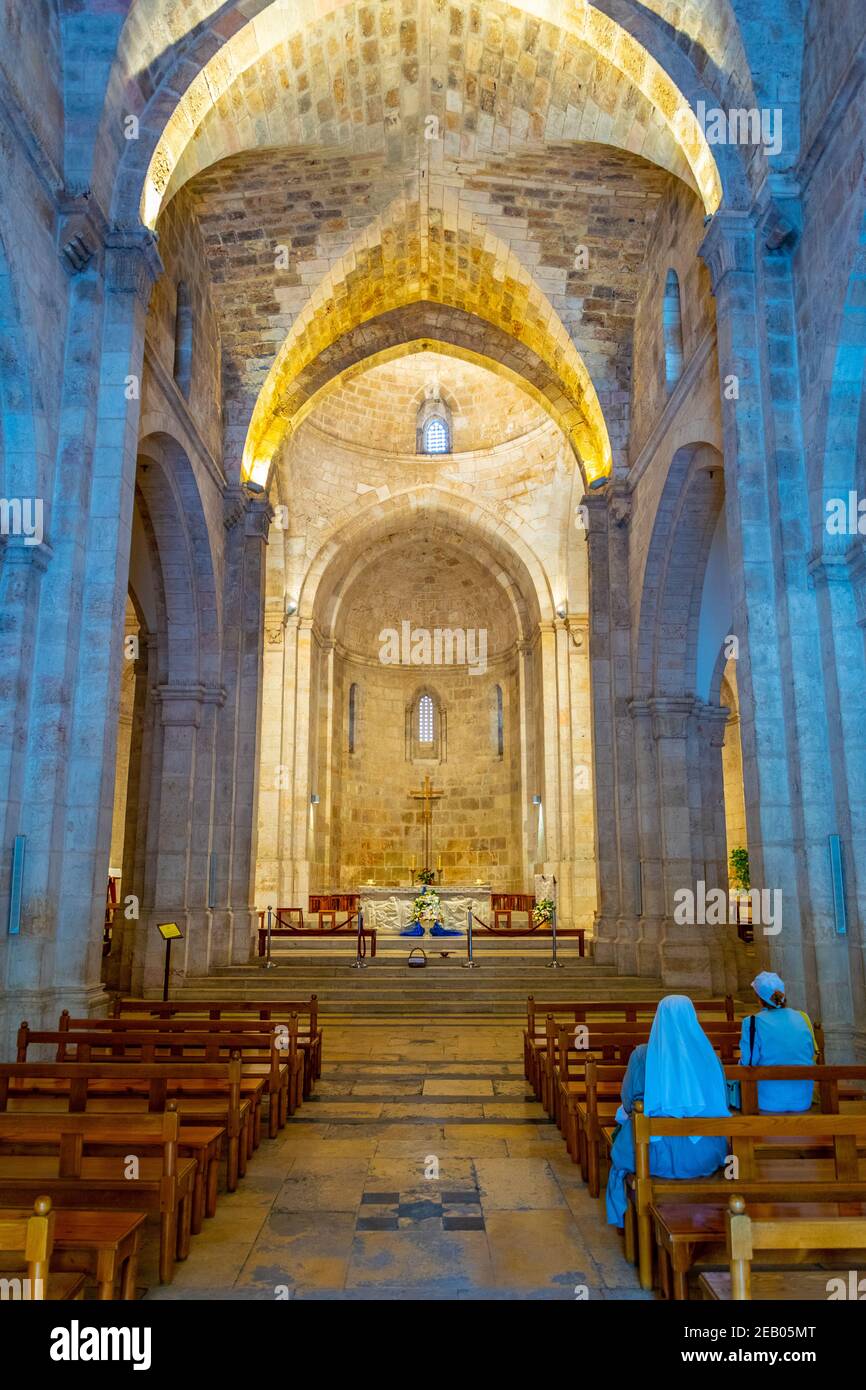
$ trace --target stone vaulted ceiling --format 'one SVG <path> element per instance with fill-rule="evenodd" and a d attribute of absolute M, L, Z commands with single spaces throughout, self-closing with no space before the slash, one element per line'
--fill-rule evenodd
<path fill-rule="evenodd" d="M 204 235 L 220 317 L 227 418 L 250 426 L 244 467 L 262 477 L 282 438 L 335 376 L 362 356 L 394 346 L 395 313 L 413 305 L 441 305 L 490 327 L 469 334 L 464 324 L 433 335 L 429 310 L 402 319 L 399 332 L 416 339 L 436 336 L 529 379 L 533 392 L 565 430 L 590 477 L 609 470 L 612 448 L 624 445 L 631 364 L 631 337 L 640 273 L 660 198 L 672 176 L 695 188 L 694 168 L 656 103 L 630 78 L 588 41 L 495 0 L 483 5 L 404 0 L 402 4 L 346 5 L 282 38 L 217 89 L 165 166 L 153 163 L 167 199 L 184 185 Z"/>

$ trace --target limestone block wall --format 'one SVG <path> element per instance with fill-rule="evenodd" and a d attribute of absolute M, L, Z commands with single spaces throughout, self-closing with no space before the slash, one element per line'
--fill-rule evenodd
<path fill-rule="evenodd" d="M 149 308 L 147 337 L 169 377 L 174 376 L 176 339 L 180 328 L 177 321 L 178 285 L 182 283 L 188 293 L 192 344 L 191 381 L 186 400 L 190 415 L 202 439 L 215 458 L 221 457 L 222 448 L 221 338 L 219 322 L 214 308 L 210 266 L 204 241 L 188 193 L 182 190 L 166 209 L 158 225 L 160 254 L 166 272 L 155 285 Z"/>
<path fill-rule="evenodd" d="M 409 798 L 409 789 L 420 790 L 425 774 L 443 795 L 433 806 L 433 868 L 441 857 L 444 883 L 490 882 L 495 889 L 521 891 L 523 880 L 520 828 L 519 724 L 516 729 L 516 656 L 512 656 L 483 677 L 446 669 L 422 672 L 344 659 L 335 693 L 335 754 L 339 777 L 332 805 L 332 821 L 342 886 L 353 887 L 372 878 L 379 884 L 408 883 L 411 856 L 423 867 L 423 834 L 421 804 Z M 420 684 L 432 693 L 448 731 L 440 759 L 407 755 L 406 712 Z M 355 752 L 349 753 L 347 731 L 348 690 L 352 683 L 358 685 L 359 715 Z M 496 684 L 502 687 L 505 723 L 503 756 L 498 754 L 494 714 Z"/>
<path fill-rule="evenodd" d="M 631 402 L 632 426 L 629 438 L 629 458 L 632 463 L 637 459 L 667 406 L 670 393 L 666 384 L 663 321 L 663 303 L 668 270 L 675 270 L 679 279 L 684 363 L 688 363 L 714 324 L 714 311 L 708 272 L 696 253 L 704 235 L 703 209 L 694 195 L 675 179 L 669 179 L 653 228 L 642 270 L 635 317 Z M 716 376 L 712 381 L 717 396 Z"/>

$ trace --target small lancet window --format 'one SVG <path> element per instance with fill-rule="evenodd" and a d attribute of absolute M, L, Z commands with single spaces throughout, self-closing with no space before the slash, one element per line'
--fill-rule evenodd
<path fill-rule="evenodd" d="M 423 430 L 423 452 L 432 455 L 445 454 L 450 452 L 450 440 L 447 422 L 441 416 L 433 416 L 426 423 Z"/>
<path fill-rule="evenodd" d="M 349 753 L 354 753 L 356 749 L 357 715 L 358 693 L 358 687 L 356 683 L 352 683 L 350 687 L 349 694 L 348 727 L 348 749 Z"/>
<path fill-rule="evenodd" d="M 682 374 L 684 363 L 684 351 L 680 283 L 676 272 L 672 267 L 667 274 L 663 305 L 663 327 L 665 358 L 665 375 L 667 391 L 671 392 Z"/>
<path fill-rule="evenodd" d="M 434 707 L 432 698 L 429 694 L 425 694 L 420 697 L 418 704 L 418 729 L 417 736 L 420 744 L 432 744 L 434 740 Z"/>

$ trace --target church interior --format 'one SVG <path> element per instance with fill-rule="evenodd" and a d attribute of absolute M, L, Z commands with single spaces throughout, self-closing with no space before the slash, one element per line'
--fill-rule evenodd
<path fill-rule="evenodd" d="M 0 1292 L 5 1297 L 138 1300 L 550 1300 L 619 1302 L 858 1298 L 831 1288 L 866 1254 L 866 10 L 857 0 L 69 0 L 0 0 Z M 689 1146 L 687 1119 L 736 1159 L 735 1173 L 658 1172 L 658 1144 Z M 659 1081 L 675 1029 L 670 995 L 691 1000 L 674 1071 L 693 1108 Z M 807 1102 L 766 1104 L 770 1088 L 800 1085 Z M 625 1220 L 610 1219 L 616 1174 L 623 1174 Z M 14 1292 L 22 1270 L 42 1293 Z"/>

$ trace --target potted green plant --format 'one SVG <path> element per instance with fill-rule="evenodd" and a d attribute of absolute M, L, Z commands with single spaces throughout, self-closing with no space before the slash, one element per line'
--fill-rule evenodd
<path fill-rule="evenodd" d="M 730 887 L 739 891 L 750 891 L 750 875 L 749 854 L 747 849 L 743 847 L 733 847 L 729 855 L 729 873 Z"/>

